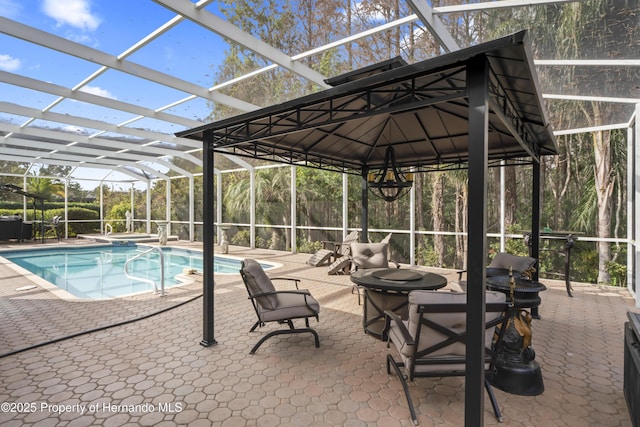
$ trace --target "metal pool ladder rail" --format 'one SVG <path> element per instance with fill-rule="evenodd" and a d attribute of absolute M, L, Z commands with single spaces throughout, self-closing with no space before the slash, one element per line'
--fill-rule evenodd
<path fill-rule="evenodd" d="M 161 248 L 157 247 L 153 247 L 127 260 L 124 265 L 124 273 L 126 277 L 132 279 L 142 281 L 153 285 L 156 293 L 160 293 L 160 296 L 165 296 L 164 266 L 164 254 Z M 130 275 L 128 269 L 128 265 L 133 261 L 139 258 L 154 251 L 158 252 L 160 259 L 160 292 L 157 285 L 156 281 L 149 279 L 137 277 Z"/>

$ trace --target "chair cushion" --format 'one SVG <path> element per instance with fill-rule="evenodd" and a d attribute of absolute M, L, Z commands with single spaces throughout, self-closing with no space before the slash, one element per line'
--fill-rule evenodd
<path fill-rule="evenodd" d="M 252 259 L 244 259 L 241 267 L 245 277 L 244 281 L 247 288 L 252 296 L 264 293 L 275 292 L 275 287 L 258 262 Z M 275 295 L 269 295 L 267 296 L 255 299 L 259 305 L 266 309 L 271 310 L 278 308 L 278 297 Z"/>
<path fill-rule="evenodd" d="M 360 268 L 366 269 L 371 268 L 388 268 L 388 258 L 387 254 L 388 250 L 388 244 L 384 243 L 352 243 L 351 248 L 352 258 L 355 264 Z"/>
<path fill-rule="evenodd" d="M 318 315 L 320 307 L 318 301 L 310 295 L 306 295 L 286 292 L 287 293 L 277 293 L 275 297 L 278 299 L 277 308 L 273 309 L 269 309 L 264 306 L 259 306 L 258 311 L 263 322 L 291 319 L 309 317 Z"/>
<path fill-rule="evenodd" d="M 494 268 L 507 269 L 512 268 L 512 270 L 521 273 L 526 272 L 533 268 L 534 264 L 536 263 L 536 259 L 531 257 L 523 256 L 518 256 L 506 253 L 500 252 L 494 258 L 489 265 L 488 268 Z"/>
<path fill-rule="evenodd" d="M 445 304 L 466 304 L 467 293 L 432 291 L 420 290 L 409 292 L 409 318 L 406 325 L 410 335 L 415 337 L 420 316 L 417 310 L 417 305 L 426 303 Z M 455 313 L 424 313 L 427 317 L 433 321 L 459 333 L 466 331 L 466 313 L 462 312 Z M 418 345 L 418 352 L 446 339 L 446 336 L 422 325 Z M 466 345 L 458 342 L 431 353 L 429 357 L 443 356 L 447 355 L 464 356 L 466 352 Z M 400 353 L 406 356 L 411 356 L 413 349 L 402 340 L 400 333 L 393 333 L 392 338 L 400 341 L 395 343 Z M 506 295 L 500 292 L 486 291 L 486 303 L 502 303 L 506 301 Z M 493 338 L 493 328 L 485 331 L 485 342 L 490 343 Z M 499 317 L 500 313 L 488 312 L 485 317 L 486 321 L 492 320 Z"/>

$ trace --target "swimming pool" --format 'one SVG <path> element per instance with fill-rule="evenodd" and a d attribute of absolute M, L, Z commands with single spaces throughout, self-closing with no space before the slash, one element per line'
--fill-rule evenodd
<path fill-rule="evenodd" d="M 128 245 L 107 245 L 7 251 L 0 252 L 0 256 L 77 298 L 92 299 L 110 298 L 154 290 L 152 284 L 125 277 L 124 265 L 127 260 L 149 249 L 149 246 L 130 244 Z M 203 265 L 202 252 L 179 248 L 162 247 L 165 266 L 165 289 L 184 283 L 175 277 L 186 269 L 202 271 Z M 160 275 L 160 260 L 157 252 L 151 252 L 129 263 L 129 275 L 158 282 Z M 239 273 L 241 259 L 215 256 L 214 261 L 214 272 L 220 274 Z M 273 268 L 274 264 L 262 263 L 264 269 Z"/>

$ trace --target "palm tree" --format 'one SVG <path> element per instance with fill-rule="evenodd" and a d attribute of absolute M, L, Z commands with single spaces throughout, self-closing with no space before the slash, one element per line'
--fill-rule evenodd
<path fill-rule="evenodd" d="M 256 222 L 271 225 L 290 225 L 290 191 L 286 191 L 290 188 L 290 176 L 288 168 L 273 168 L 257 171 L 255 183 L 255 193 L 257 197 L 256 210 Z M 224 198 L 226 207 L 232 215 L 242 212 L 248 212 L 250 208 L 249 188 L 250 184 L 249 179 L 239 179 L 231 184 L 225 194 Z M 275 249 L 283 234 L 282 229 L 272 228 L 270 248 Z M 290 249 L 291 245 L 289 233 L 284 233 L 285 247 Z"/>
<path fill-rule="evenodd" d="M 54 198 L 51 196 L 64 197 L 64 187 L 62 183 L 57 180 L 48 178 L 30 177 L 27 180 L 27 191 L 46 200 Z"/>

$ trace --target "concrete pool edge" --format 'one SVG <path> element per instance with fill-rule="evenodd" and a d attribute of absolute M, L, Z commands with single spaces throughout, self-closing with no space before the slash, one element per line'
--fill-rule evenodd
<path fill-rule="evenodd" d="M 261 266 L 268 265 L 272 266 L 264 271 L 277 270 L 275 269 L 282 268 L 283 264 L 271 261 L 267 261 L 256 259 L 256 260 Z M 241 262 L 247 257 L 241 257 L 225 254 L 214 253 L 213 259 L 219 258 L 235 260 Z M 217 272 L 213 271 L 215 275 L 222 275 L 227 276 L 235 274 L 239 274 L 239 270 L 238 272 L 229 273 Z"/>
<path fill-rule="evenodd" d="M 80 301 L 91 300 L 79 298 L 44 279 L 24 268 L 3 257 L 1 252 L 0 254 L 0 264 L 5 266 L 19 274 L 59 298 L 65 300 L 75 300 Z M 18 294 L 22 291 L 16 290 L 16 294 Z"/>
<path fill-rule="evenodd" d="M 158 235 L 149 233 L 112 233 L 110 234 L 78 234 L 76 238 L 99 243 L 125 242 L 140 243 L 152 243 L 159 244 L 159 239 Z M 167 241 L 177 241 L 179 240 L 178 236 L 167 236 Z"/>

